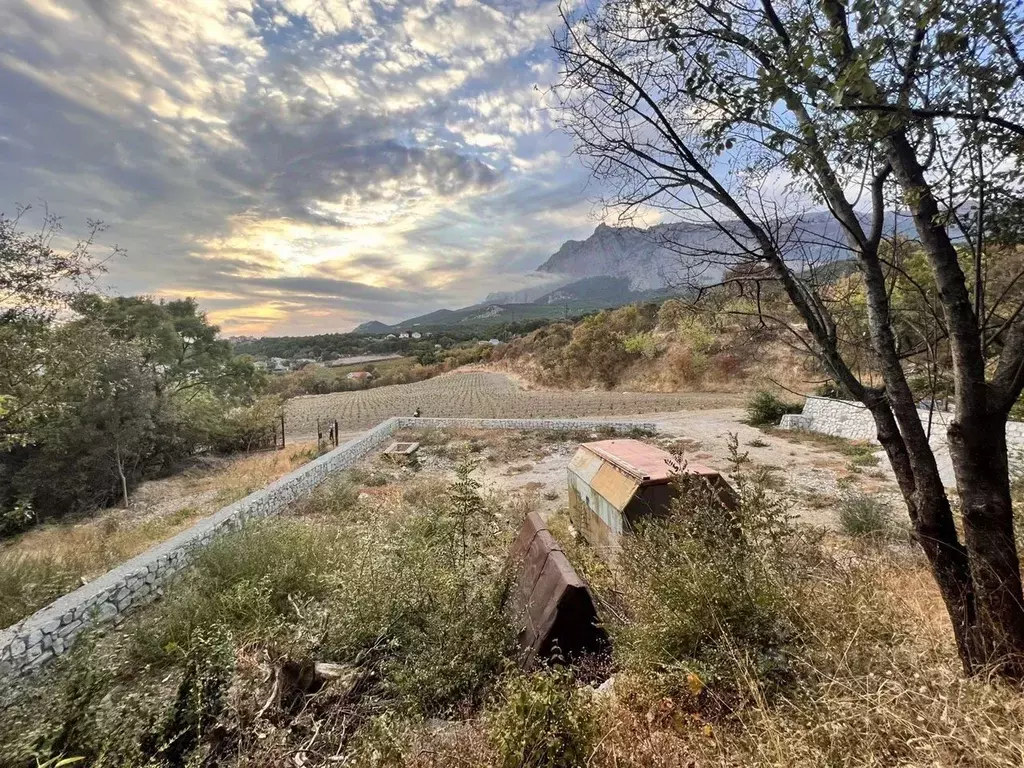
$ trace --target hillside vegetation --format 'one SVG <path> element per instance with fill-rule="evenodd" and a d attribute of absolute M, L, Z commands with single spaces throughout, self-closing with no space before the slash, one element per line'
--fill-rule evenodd
<path fill-rule="evenodd" d="M 467 463 L 447 482 L 382 466 L 359 468 L 316 493 L 286 517 L 257 524 L 214 542 L 164 600 L 117 633 L 85 643 L 9 701 L 0 726 L 0 763 L 28 767 L 60 757 L 80 757 L 92 768 L 107 766 L 416 766 L 539 768 L 717 765 L 737 766 L 1019 765 L 1024 706 L 1013 685 L 962 676 L 937 593 L 922 559 L 900 534 L 829 535 L 793 524 L 780 487 L 733 457 L 742 507 L 727 515 L 701 485 L 680 482 L 680 497 L 667 516 L 643 523 L 625 543 L 615 572 L 571 533 L 562 514 L 550 523 L 572 561 L 591 581 L 613 642 L 611 653 L 570 664 L 521 670 L 514 639 L 519 617 L 510 612 L 504 554 L 531 500 L 482 494 Z M 425 451 L 447 456 L 451 446 L 427 439 Z M 478 457 L 489 451 L 486 436 L 468 443 Z"/>
<path fill-rule="evenodd" d="M 739 322 L 727 315 L 688 312 L 680 299 L 670 299 L 660 304 L 636 304 L 591 315 L 574 324 L 562 323 L 551 324 L 493 350 L 490 359 L 493 366 L 513 372 L 540 386 L 574 388 L 598 387 L 661 392 L 706 390 L 743 391 L 777 382 L 799 391 L 810 389 L 823 378 L 821 373 L 782 342 L 778 335 L 753 323 Z"/>

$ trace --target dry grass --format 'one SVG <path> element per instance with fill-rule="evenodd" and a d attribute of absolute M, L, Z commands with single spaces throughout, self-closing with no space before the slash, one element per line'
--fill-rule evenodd
<path fill-rule="evenodd" d="M 869 547 L 835 532 L 824 539 L 821 551 L 828 564 L 786 598 L 800 638 L 785 650 L 795 674 L 783 691 L 769 699 L 740 649 L 731 656 L 733 675 L 745 688 L 741 706 L 709 707 L 705 699 L 717 688 L 712 678 L 690 691 L 667 687 L 663 673 L 621 665 L 610 686 L 598 693 L 593 676 L 581 673 L 576 684 L 587 696 L 591 713 L 599 724 L 599 735 L 583 765 L 594 768 L 666 768 L 827 766 L 857 768 L 948 766 L 987 768 L 1024 766 L 1024 698 L 1019 690 L 994 680 L 962 677 L 943 604 L 920 552 L 903 541 Z M 262 718 L 253 714 L 266 701 L 273 677 L 265 648 L 242 643 L 237 649 L 234 695 L 244 692 L 249 704 L 237 710 L 252 713 L 241 730 L 246 746 L 219 764 L 237 767 L 291 763 L 303 766 L 338 764 L 486 768 L 504 763 L 492 731 L 496 698 L 485 699 L 480 707 L 443 714 L 451 720 L 407 718 L 390 711 L 359 725 L 364 752 L 348 752 L 349 763 L 327 762 L 347 752 L 336 725 L 349 715 L 353 703 L 335 691 L 311 695 L 298 713 L 277 712 Z M 429 508 L 445 495 L 445 483 L 425 471 L 388 477 L 387 495 L 368 494 L 358 502 L 355 486 L 340 485 L 326 503 L 301 505 L 290 519 L 292 525 L 392 524 L 401 509 Z M 518 449 L 520 461 L 543 444 L 543 435 L 517 445 L 507 445 L 505 432 L 410 432 L 428 452 L 458 444 L 481 455 Z M 549 522 L 568 554 L 601 594 L 617 587 L 615 575 L 592 551 L 573 537 L 563 516 Z M 530 498 L 485 496 L 485 506 L 504 531 L 532 508 Z M 245 584 L 259 584 L 278 556 L 252 567 Z M 271 653 L 293 637 L 280 630 L 267 645 Z M 309 604 L 298 599 L 292 604 L 300 619 L 309 613 Z M 232 563 L 254 557 L 250 549 L 240 548 Z M 505 543 L 484 553 L 498 563 Z M 295 597 L 296 589 L 281 587 L 267 593 Z M 310 633 L 319 636 L 321 625 L 312 620 Z"/>
<path fill-rule="evenodd" d="M 762 431 L 792 443 L 799 443 L 816 447 L 824 451 L 838 453 L 848 458 L 852 468 L 873 467 L 880 463 L 876 453 L 881 450 L 880 446 L 864 441 L 850 440 L 845 438 L 804 430 L 791 430 L 772 427 L 762 427 Z"/>
<path fill-rule="evenodd" d="M 831 766 L 875 768 L 882 766 L 968 766 L 982 768 L 1019 768 L 1024 760 L 1024 698 L 1019 690 L 986 678 L 965 679 L 961 674 L 939 594 L 924 564 L 905 552 L 895 559 L 877 553 L 862 587 L 875 593 L 864 597 L 885 611 L 899 611 L 906 641 L 890 647 L 830 645 L 824 636 L 815 656 L 821 667 L 804 669 L 804 682 L 787 697 L 770 705 L 754 696 L 754 705 L 726 716 L 706 717 L 687 696 L 665 696 L 651 680 L 624 672 L 617 675 L 610 692 L 593 695 L 593 705 L 601 722 L 601 737 L 587 765 L 596 768 L 681 768 L 701 766 L 781 768 Z M 477 721 L 441 732 L 414 731 L 404 765 L 483 767 L 495 764 L 483 721 Z M 854 611 L 847 619 L 866 628 L 873 615 Z M 751 691 L 757 693 L 757 683 L 750 679 Z"/>
<path fill-rule="evenodd" d="M 144 484 L 135 495 L 129 509 L 109 509 L 87 519 L 40 526 L 5 542 L 0 549 L 0 627 L 6 627 L 83 583 L 100 575 L 111 568 L 186 529 L 198 520 L 264 486 L 306 462 L 315 455 L 315 447 L 308 444 L 293 444 L 283 450 L 218 461 L 207 468 L 194 468 L 174 477 Z"/>

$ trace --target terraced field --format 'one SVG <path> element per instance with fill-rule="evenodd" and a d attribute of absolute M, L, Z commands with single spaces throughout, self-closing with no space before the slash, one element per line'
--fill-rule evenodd
<path fill-rule="evenodd" d="M 728 394 L 696 393 L 635 393 L 592 391 L 525 391 L 504 374 L 484 372 L 456 372 L 412 384 L 389 386 L 359 391 L 293 398 L 286 403 L 286 421 L 289 438 L 314 434 L 316 419 L 327 420 L 337 419 L 343 432 L 368 428 L 391 416 L 411 415 L 418 407 L 424 417 L 512 418 L 617 416 L 705 409 L 739 404 L 743 396 Z"/>

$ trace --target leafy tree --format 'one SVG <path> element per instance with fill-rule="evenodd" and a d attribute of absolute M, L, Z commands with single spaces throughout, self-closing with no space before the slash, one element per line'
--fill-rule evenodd
<path fill-rule="evenodd" d="M 68 250 L 62 252 L 53 246 L 62 229 L 61 219 L 46 211 L 38 229 L 30 233 L 23 228 L 22 221 L 31 208 L 22 206 L 12 218 L 0 213 L 0 317 L 5 321 L 32 316 L 37 318 L 48 317 L 65 307 L 94 281 L 110 257 L 123 252 L 115 247 L 108 258 L 98 259 L 93 252 L 94 239 L 105 227 L 98 221 L 87 222 L 88 235 Z"/>
<path fill-rule="evenodd" d="M 741 272 L 740 287 L 756 289 L 747 311 L 783 330 L 817 359 L 831 378 L 869 409 L 897 478 L 919 543 L 926 554 L 948 610 L 965 672 L 973 673 L 992 666 L 1008 677 L 1024 679 L 1024 607 L 1008 474 L 1006 419 L 1024 387 L 1024 314 L 1018 293 L 993 291 L 989 281 L 1004 250 L 1016 246 L 1024 167 L 1024 7 L 995 1 L 842 3 L 838 0 L 739 3 L 726 0 L 612 0 L 569 19 L 554 43 L 565 72 L 559 88 L 564 126 L 574 135 L 579 153 L 610 190 L 607 202 L 627 216 L 642 206 L 655 206 L 686 221 L 710 223 L 718 230 L 714 242 L 680 248 L 706 275 L 709 262 Z M 894 283 L 912 280 L 895 254 L 901 237 L 911 237 L 934 287 L 925 335 L 947 348 L 956 413 L 947 433 L 964 524 L 962 539 L 919 413 L 907 368 L 925 349 L 910 345 L 893 301 Z M 778 312 L 760 303 L 756 288 L 774 284 L 789 304 Z M 864 303 L 850 302 L 859 289 L 838 279 L 847 260 L 856 265 Z M 854 351 L 869 350 L 874 376 L 860 375 Z"/>

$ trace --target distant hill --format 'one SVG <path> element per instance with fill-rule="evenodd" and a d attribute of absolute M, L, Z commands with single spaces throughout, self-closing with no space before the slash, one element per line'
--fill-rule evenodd
<path fill-rule="evenodd" d="M 725 268 L 749 238 L 739 221 L 726 221 L 717 226 L 713 224 L 669 223 L 648 228 L 597 226 L 592 235 L 583 241 L 567 241 L 546 261 L 538 267 L 538 271 L 567 278 L 616 277 L 627 281 L 630 290 L 639 292 L 662 290 L 668 286 L 714 283 L 719 280 Z M 821 263 L 849 256 L 840 244 L 845 240 L 838 224 L 828 212 L 815 212 L 785 226 L 790 233 L 800 231 L 791 241 L 805 244 L 793 252 L 792 259 L 812 259 Z"/>
<path fill-rule="evenodd" d="M 352 332 L 360 334 L 396 333 L 405 330 L 434 330 L 456 327 L 485 329 L 516 322 L 547 319 L 555 320 L 568 318 L 599 309 L 612 308 L 635 302 L 662 298 L 667 294 L 664 290 L 652 291 L 633 291 L 626 279 L 616 277 L 600 276 L 571 282 L 545 294 L 528 303 L 480 303 L 456 310 L 444 309 L 408 319 L 390 326 L 374 321 L 360 325 Z"/>
<path fill-rule="evenodd" d="M 388 326 L 375 320 L 356 327 L 355 334 L 380 334 L 414 328 L 441 328 L 478 324 L 483 327 L 514 321 L 559 317 L 641 301 L 655 300 L 695 285 L 716 283 L 748 237 L 739 222 L 727 221 L 718 226 L 711 224 L 670 223 L 647 228 L 598 226 L 587 240 L 566 242 L 530 275 L 525 276 L 529 287 L 488 295 L 484 302 L 456 310 L 440 310 Z M 789 224 L 780 237 L 800 231 L 788 240 L 803 243 L 802 247 L 793 249 L 792 260 L 813 260 L 819 267 L 847 258 L 849 254 L 841 245 L 844 239 L 834 218 L 828 212 L 816 212 Z"/>
<path fill-rule="evenodd" d="M 567 302 L 590 302 L 602 307 L 613 307 L 634 302 L 654 299 L 664 294 L 665 290 L 639 291 L 632 290 L 628 279 L 611 276 L 595 276 L 569 283 L 537 298 L 531 303 L 540 304 L 555 304 Z"/>
<path fill-rule="evenodd" d="M 354 332 L 364 334 L 385 334 L 389 332 L 390 327 L 378 321 L 369 321 L 358 326 Z"/>

